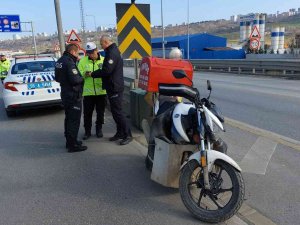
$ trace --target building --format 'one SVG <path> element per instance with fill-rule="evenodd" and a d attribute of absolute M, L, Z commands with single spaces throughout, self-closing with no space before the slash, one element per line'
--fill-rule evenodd
<path fill-rule="evenodd" d="M 205 33 L 201 33 L 199 34 L 195 34 L 189 35 L 189 59 L 238 59 L 245 58 L 245 54 L 244 50 L 238 50 L 231 48 L 227 47 L 227 39 L 225 38 Z M 169 49 L 176 47 L 182 50 L 184 60 L 188 58 L 188 53 L 187 49 L 188 43 L 188 36 L 186 35 L 179 36 L 165 37 L 165 47 L 168 51 Z M 154 56 L 162 56 L 162 38 L 152 38 L 152 48 Z M 168 52 L 165 54 L 168 55 Z"/>
<path fill-rule="evenodd" d="M 13 36 L 13 40 L 20 40 L 21 38 L 21 36 L 17 34 L 14 34 Z"/>
<path fill-rule="evenodd" d="M 239 18 L 237 15 L 233 15 L 230 17 L 230 21 L 233 22 L 237 22 Z"/>

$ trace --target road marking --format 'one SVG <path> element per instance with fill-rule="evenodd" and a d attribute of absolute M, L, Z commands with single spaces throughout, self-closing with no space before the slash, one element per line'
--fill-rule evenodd
<path fill-rule="evenodd" d="M 276 133 L 258 128 L 242 122 L 225 117 L 225 123 L 226 123 L 231 126 L 238 128 L 242 130 L 247 131 L 256 135 L 259 136 L 265 137 L 279 144 L 281 144 L 287 146 L 296 150 L 300 151 L 300 141 L 295 140 L 278 134 Z"/>
<path fill-rule="evenodd" d="M 238 216 L 245 222 L 247 222 L 247 224 L 264 225 L 277 225 L 273 221 L 263 215 L 255 210 L 255 209 L 244 203 L 238 212 Z"/>
<path fill-rule="evenodd" d="M 277 144 L 277 143 L 267 138 L 263 137 L 258 137 L 257 141 L 256 141 L 248 152 L 244 157 L 240 163 L 239 163 L 241 167 L 243 172 L 247 172 L 256 174 L 265 175 L 267 167 L 272 156 L 276 148 Z"/>

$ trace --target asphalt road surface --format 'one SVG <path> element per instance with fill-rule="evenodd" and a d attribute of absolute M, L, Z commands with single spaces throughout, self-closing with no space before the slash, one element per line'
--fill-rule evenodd
<path fill-rule="evenodd" d="M 196 73 L 194 78 L 196 87 L 200 87 L 200 91 L 203 97 L 207 95 L 206 86 L 206 80 L 210 79 L 213 89 L 211 99 L 213 101 L 220 107 L 225 116 L 251 125 L 283 135 L 296 140 L 300 140 L 300 80 L 289 80 L 277 78 L 250 76 L 243 76 L 224 74 L 202 73 Z"/>
<path fill-rule="evenodd" d="M 62 110 L 58 108 L 25 111 L 13 118 L 7 118 L 3 106 L 3 102 L 0 95 L 0 135 L 1 139 L 0 152 L 0 224 L 11 225 L 28 224 L 32 225 L 51 224 L 144 224 L 203 224 L 192 217 L 183 205 L 177 190 L 163 187 L 151 181 L 149 172 L 144 169 L 144 156 L 139 145 L 134 142 L 126 146 L 119 146 L 114 143 L 108 142 L 107 137 L 114 135 L 114 124 L 110 116 L 106 117 L 104 139 L 99 140 L 94 137 L 86 143 L 89 148 L 86 152 L 74 154 L 66 153 L 63 135 L 63 122 L 64 114 Z M 246 170 L 243 174 L 246 184 L 246 203 L 254 209 L 269 218 L 277 224 L 294 225 L 298 220 L 299 198 L 298 191 L 300 186 L 299 179 L 299 152 L 282 145 L 261 138 L 255 135 L 232 127 L 225 134 L 224 138 L 229 146 L 229 155 L 235 159 Z M 202 96 L 206 94 L 205 87 L 206 79 L 210 79 L 213 87 L 212 100 L 219 105 L 227 117 L 241 117 L 244 122 L 251 116 L 249 124 L 255 125 L 251 121 L 260 121 L 258 114 L 268 111 L 271 115 L 276 108 L 275 103 L 276 98 L 281 102 L 284 97 L 291 107 L 293 101 L 300 100 L 296 90 L 298 81 L 292 81 L 277 79 L 262 78 L 200 73 L 195 76 L 197 86 L 200 84 Z M 262 143 L 273 145 L 268 149 L 263 149 L 262 153 L 266 153 L 268 157 L 259 164 L 249 165 L 249 161 Z M 252 111 L 250 105 L 259 105 L 255 100 L 264 102 L 262 106 L 268 103 L 268 97 L 271 102 L 272 110 L 267 110 L 261 106 L 256 110 Z M 251 113 L 245 115 L 242 110 L 229 115 L 233 107 L 249 109 Z M 242 104 L 244 98 L 252 99 L 251 103 Z M 298 112 L 292 110 L 288 110 L 288 116 Z M 242 224 L 234 221 L 226 224 Z M 289 131 L 288 126 L 284 124 L 283 128 Z M 271 82 L 274 88 L 267 88 Z M 279 112 L 286 112 L 278 106 Z M 254 100 L 250 94 L 257 96 Z M 284 83 L 280 89 L 280 82 Z M 83 135 L 82 128 L 79 135 Z M 267 86 L 264 82 L 270 82 Z M 299 122 L 295 118 L 294 123 Z"/>

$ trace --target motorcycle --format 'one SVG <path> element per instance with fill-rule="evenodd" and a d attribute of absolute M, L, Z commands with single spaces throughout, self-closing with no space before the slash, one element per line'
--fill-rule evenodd
<path fill-rule="evenodd" d="M 223 124 L 225 120 L 220 111 L 214 103 L 210 101 L 210 97 L 212 89 L 210 81 L 207 81 L 207 87 L 209 94 L 207 98 L 201 98 L 198 89 L 193 87 L 193 83 L 187 76 L 183 70 L 173 70 L 173 76 L 177 79 L 187 79 L 192 83 L 192 87 L 180 84 L 159 84 L 159 94 L 165 96 L 179 96 L 191 101 L 186 103 L 180 102 L 168 101 L 161 105 L 156 114 L 152 122 L 149 133 L 148 142 L 148 153 L 145 160 L 146 168 L 152 171 L 151 178 L 156 181 L 166 186 L 173 187 L 179 187 L 180 195 L 185 207 L 198 219 L 205 222 L 215 223 L 227 220 L 237 212 L 243 203 L 245 188 L 243 178 L 241 174 L 241 169 L 235 161 L 227 155 L 227 144 L 220 138 L 218 138 L 216 131 L 217 128 L 225 132 Z M 163 161 L 162 158 L 166 153 L 162 154 L 161 151 L 169 146 L 176 146 L 172 150 L 168 150 L 167 160 Z M 168 177 L 173 176 L 178 174 L 178 181 L 170 183 Z M 159 179 L 162 172 L 167 178 Z M 158 165 L 159 163 L 167 164 L 169 165 Z M 168 171 L 158 171 L 163 169 Z"/>

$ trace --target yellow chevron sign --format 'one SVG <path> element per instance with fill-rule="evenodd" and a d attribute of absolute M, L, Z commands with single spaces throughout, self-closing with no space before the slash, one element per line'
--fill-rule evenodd
<path fill-rule="evenodd" d="M 151 40 L 151 35 L 150 12 L 150 4 L 126 4 L 116 3 L 117 24 L 117 28 L 119 48 L 124 58 L 139 59 L 143 57 L 152 55 Z"/>

